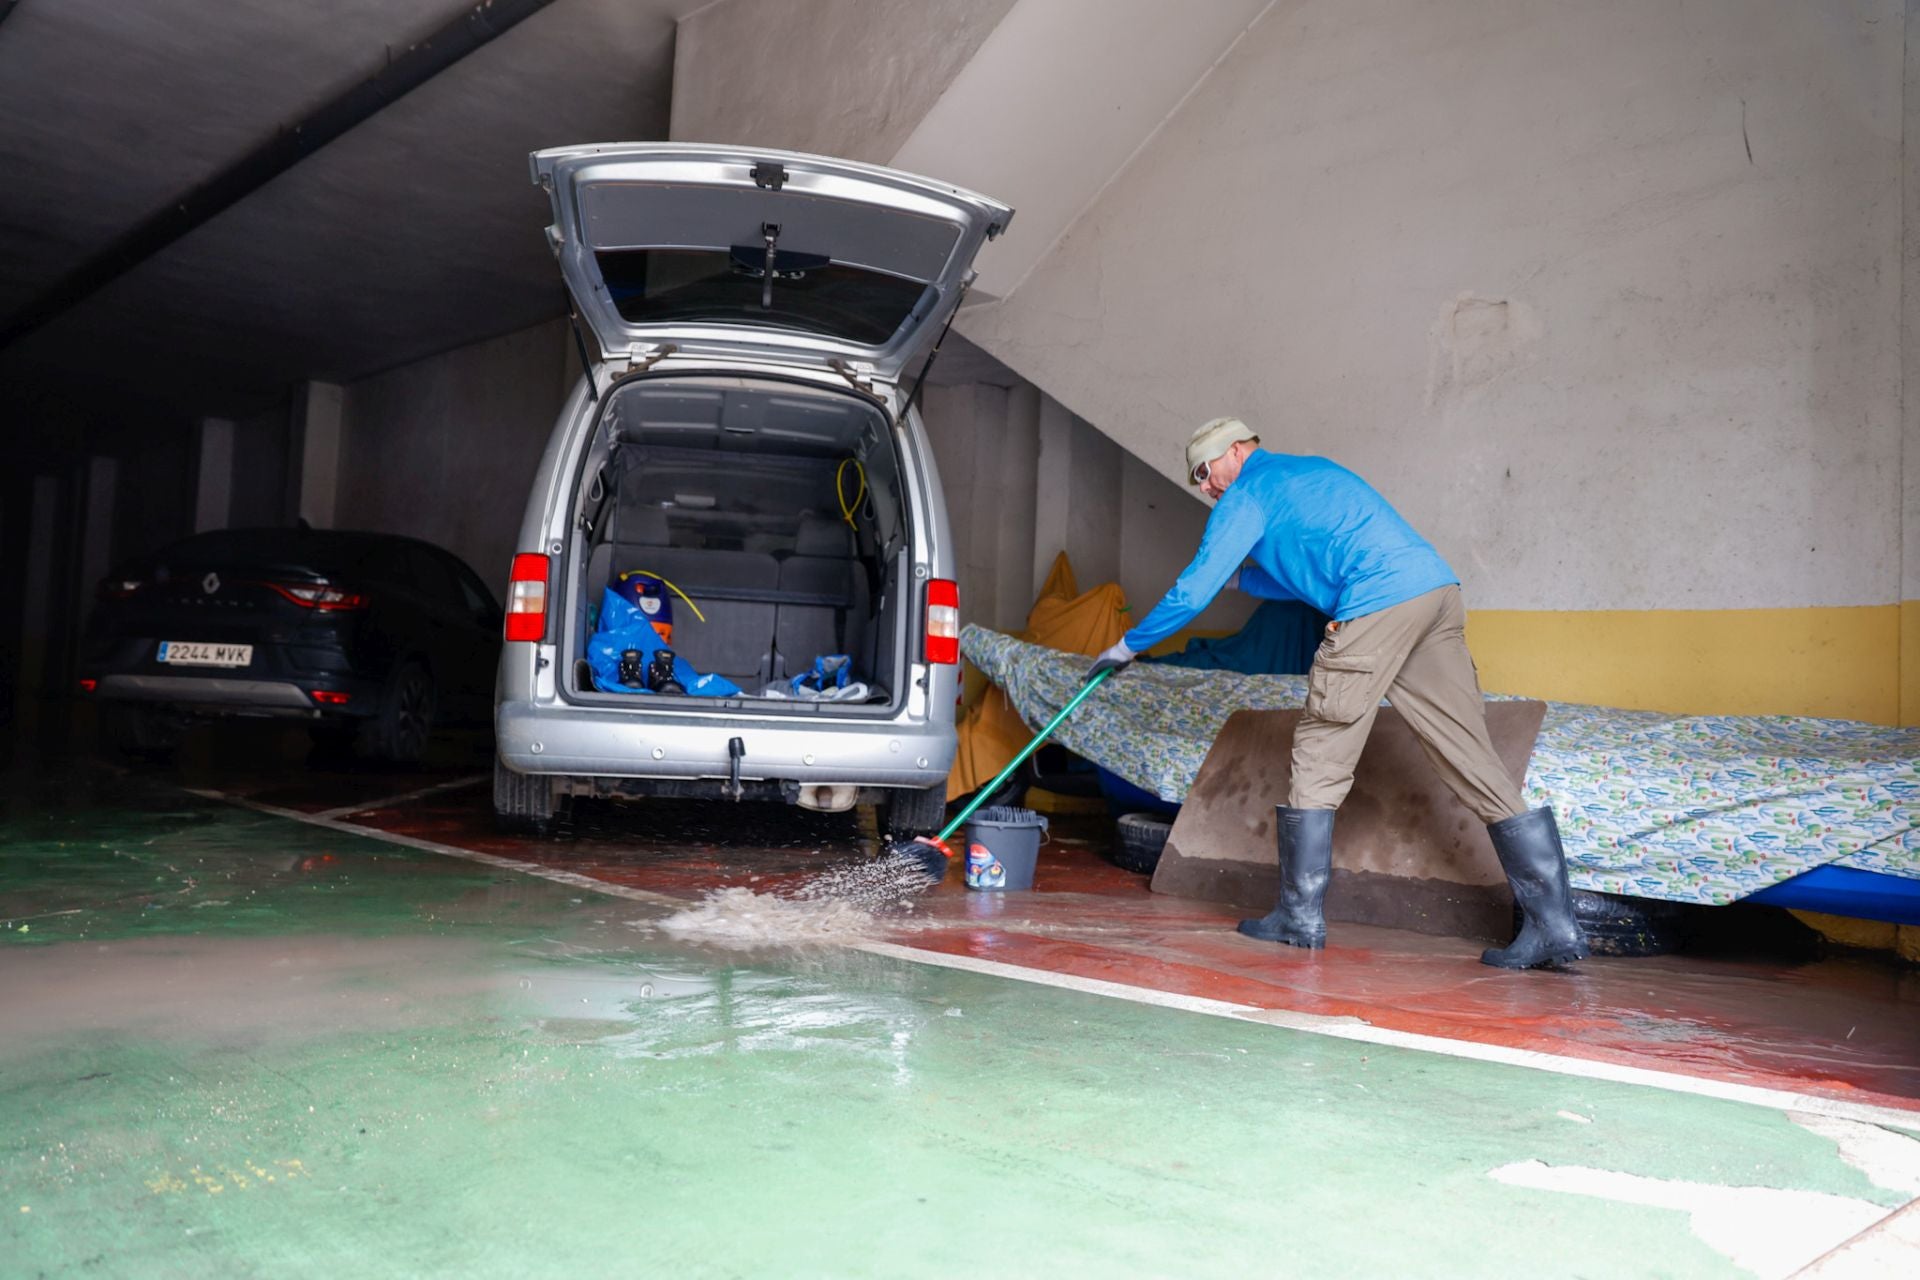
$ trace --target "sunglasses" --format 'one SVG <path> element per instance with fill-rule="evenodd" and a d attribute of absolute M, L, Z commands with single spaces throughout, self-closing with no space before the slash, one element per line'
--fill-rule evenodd
<path fill-rule="evenodd" d="M 1194 485 L 1200 486 L 1205 484 L 1210 474 L 1211 462 L 1202 462 L 1194 466 L 1191 472 L 1191 480 Z"/>

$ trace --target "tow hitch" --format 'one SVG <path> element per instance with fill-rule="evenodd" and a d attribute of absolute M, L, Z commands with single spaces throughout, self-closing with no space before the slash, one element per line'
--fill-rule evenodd
<path fill-rule="evenodd" d="M 741 761 L 745 754 L 743 738 L 735 737 L 728 742 L 728 752 L 730 760 L 730 773 L 724 791 L 728 799 L 738 802 L 745 792 L 741 782 Z"/>

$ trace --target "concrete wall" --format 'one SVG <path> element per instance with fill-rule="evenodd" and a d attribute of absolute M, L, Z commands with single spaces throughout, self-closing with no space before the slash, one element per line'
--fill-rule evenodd
<path fill-rule="evenodd" d="M 1502 0 L 1409 5 L 1389 0 L 1314 0 L 1274 7 L 1237 43 L 1008 300 L 964 314 L 960 330 L 1168 477 L 1178 474 L 1178 445 L 1198 420 L 1229 411 L 1255 422 L 1272 448 L 1331 455 L 1367 476 L 1436 542 L 1465 580 L 1488 684 L 1554 696 L 1705 710 L 1797 711 L 1892 719 L 1899 713 L 1903 423 L 1901 346 L 1903 7 L 1895 0 L 1816 4 L 1774 0 L 1549 5 Z"/>
<path fill-rule="evenodd" d="M 1914 37 L 1920 34 L 1920 0 L 1906 0 L 1905 16 L 1907 39 L 1905 43 L 1901 177 L 1903 201 L 1901 279 L 1902 308 L 1899 335 L 1902 358 L 1902 568 L 1899 670 L 1900 674 L 1900 723 L 1910 725 L 1920 724 L 1920 182 L 1912 179 L 1910 167 L 1920 156 L 1920 48 Z"/>
<path fill-rule="evenodd" d="M 1189 560 L 1204 527 L 1206 508 L 1026 382 L 1010 377 L 1011 387 L 982 382 L 928 386 L 921 408 L 940 471 L 959 554 L 962 612 L 966 620 L 1008 631 L 1021 630 L 1039 587 L 1060 551 L 1067 552 L 1082 588 L 1118 581 L 1137 616 L 1144 616 Z M 1229 592 L 1196 620 L 1192 630 L 1223 633 L 1239 629 L 1257 602 Z"/>
<path fill-rule="evenodd" d="M 727 0 L 699 10 L 678 24 L 671 110 L 671 137 L 678 141 L 748 144 L 886 163 L 1011 6 L 1014 0 L 821 0 Z"/>
<path fill-rule="evenodd" d="M 455 552 L 501 593 L 534 471 L 560 408 L 579 371 L 565 321 L 556 321 L 438 355 L 346 386 L 335 525 L 417 536 Z"/>

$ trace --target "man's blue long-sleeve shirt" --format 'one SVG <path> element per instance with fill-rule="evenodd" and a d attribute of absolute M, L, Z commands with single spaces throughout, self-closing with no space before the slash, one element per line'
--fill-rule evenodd
<path fill-rule="evenodd" d="M 1328 459 L 1255 450 L 1215 506 L 1194 559 L 1155 608 L 1122 638 L 1131 650 L 1142 652 L 1187 626 L 1214 598 L 1238 569 L 1243 592 L 1270 599 L 1299 599 L 1339 621 L 1364 616 L 1459 581 L 1434 548 L 1363 479 Z"/>

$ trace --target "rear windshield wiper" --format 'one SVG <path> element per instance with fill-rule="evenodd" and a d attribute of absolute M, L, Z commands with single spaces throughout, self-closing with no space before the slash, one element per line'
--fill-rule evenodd
<path fill-rule="evenodd" d="M 780 224 L 762 223 L 763 246 L 729 246 L 730 263 L 734 273 L 762 280 L 761 308 L 771 311 L 773 282 L 777 279 L 802 280 L 808 271 L 828 267 L 832 261 L 830 256 L 778 249 L 777 244 L 781 229 Z"/>

